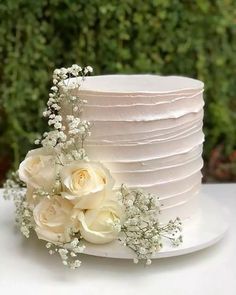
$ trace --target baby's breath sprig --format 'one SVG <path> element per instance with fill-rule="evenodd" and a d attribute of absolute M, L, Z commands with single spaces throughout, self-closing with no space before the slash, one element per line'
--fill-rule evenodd
<path fill-rule="evenodd" d="M 133 262 L 137 263 L 139 259 L 145 259 L 147 265 L 151 264 L 151 259 L 154 254 L 162 248 L 163 238 L 167 239 L 174 245 L 179 245 L 182 241 L 182 236 L 179 234 L 181 230 L 181 223 L 179 218 L 173 221 L 170 220 L 167 225 L 160 225 L 158 218 L 158 211 L 160 214 L 160 203 L 157 196 L 138 189 L 129 189 L 122 185 L 119 193 L 119 197 L 124 205 L 125 207 L 125 221 L 122 226 L 121 233 L 119 239 L 123 245 L 128 247 L 134 251 L 136 255 Z"/>
<path fill-rule="evenodd" d="M 29 238 L 31 229 L 33 228 L 32 219 L 32 211 L 27 201 L 26 200 L 26 187 L 24 183 L 19 179 L 19 175 L 17 170 L 16 172 L 12 172 L 8 179 L 6 181 L 3 186 L 3 195 L 4 199 L 8 200 L 12 199 L 14 201 L 15 207 L 15 218 L 16 224 L 20 229 L 20 230 L 25 237 Z"/>
<path fill-rule="evenodd" d="M 18 171 L 13 171 L 15 172 L 11 172 L 11 173 L 3 185 L 3 198 L 7 200 L 11 199 L 12 197 L 14 200 L 15 192 L 17 192 L 21 194 L 24 194 L 24 190 L 20 190 L 20 193 L 19 190 L 19 189 L 24 188 L 26 187 L 25 183 L 20 180 Z"/>
<path fill-rule="evenodd" d="M 14 172 L 12 172 L 11 175 L 6 181 L 3 186 L 4 190 L 3 193 L 3 197 L 7 200 L 13 199 L 15 206 L 15 218 L 16 224 L 19 228 L 23 235 L 27 238 L 29 238 L 32 227 L 33 229 L 32 216 L 32 211 L 26 199 L 26 189 L 25 185 L 19 178 L 18 171 Z"/>
<path fill-rule="evenodd" d="M 84 142 L 86 137 L 90 135 L 90 123 L 85 120 L 81 120 L 80 116 L 86 101 L 82 99 L 77 95 L 78 91 L 74 91 L 80 87 L 80 83 L 84 80 L 86 76 L 93 72 L 92 67 L 88 66 L 83 68 L 75 64 L 68 68 L 56 69 L 53 73 L 53 85 L 50 90 L 49 97 L 47 104 L 47 109 L 43 112 L 43 116 L 48 118 L 48 125 L 54 129 L 54 130 L 44 133 L 41 139 L 36 139 L 35 144 L 42 144 L 43 147 L 51 147 L 56 149 L 58 155 L 64 155 L 65 160 L 71 161 L 72 160 L 79 160 L 81 159 L 88 160 L 87 156 L 84 149 Z M 60 110 L 63 105 L 67 111 L 67 115 L 63 115 Z M 59 158 L 59 164 L 63 164 Z M 75 78 L 72 82 L 71 78 Z"/>
<path fill-rule="evenodd" d="M 75 269 L 81 266 L 81 262 L 79 259 L 79 255 L 84 252 L 85 246 L 81 243 L 81 239 L 77 237 L 74 237 L 71 242 L 63 245 L 56 245 L 52 243 L 49 242 L 45 245 L 48 250 L 50 255 L 59 254 L 63 264 L 64 265 L 72 269 Z"/>
<path fill-rule="evenodd" d="M 33 213 L 31 208 L 26 200 L 25 195 L 23 197 L 15 198 L 14 201 L 16 210 L 15 211 L 16 216 L 15 219 L 17 225 L 20 229 L 21 233 L 27 238 L 31 237 L 30 236 L 31 231 L 34 227 L 33 220 Z"/>

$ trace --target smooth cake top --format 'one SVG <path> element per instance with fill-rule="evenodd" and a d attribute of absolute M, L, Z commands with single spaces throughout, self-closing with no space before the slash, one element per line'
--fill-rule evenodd
<path fill-rule="evenodd" d="M 147 74 L 141 74 L 139 75 L 109 75 L 91 76 L 86 78 L 81 85 L 80 90 L 85 91 L 112 93 L 158 93 L 179 92 L 189 90 L 198 90 L 203 89 L 204 83 L 198 80 L 190 78 L 179 76 L 163 76 Z M 69 84 L 74 81 L 71 78 Z"/>

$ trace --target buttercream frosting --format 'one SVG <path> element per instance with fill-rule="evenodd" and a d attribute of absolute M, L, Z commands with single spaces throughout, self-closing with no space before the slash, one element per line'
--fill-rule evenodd
<path fill-rule="evenodd" d="M 197 80 L 183 77 L 171 76 L 167 77 L 155 75 L 106 75 L 89 77 L 81 84 L 79 96 L 86 101 L 82 117 L 92 123 L 91 136 L 86 143 L 86 149 L 90 158 L 96 161 L 100 161 L 109 168 L 116 181 L 116 188 L 123 183 L 132 188 L 139 187 L 157 195 L 162 205 L 161 222 L 179 216 L 184 219 L 192 216 L 198 211 L 198 200 L 202 177 L 201 170 L 203 165 L 202 154 L 202 145 L 204 141 L 204 135 L 202 131 L 203 111 L 204 104 L 203 95 L 203 83 Z M 79 90 L 73 87 L 73 81 L 67 84 L 76 94 Z"/>

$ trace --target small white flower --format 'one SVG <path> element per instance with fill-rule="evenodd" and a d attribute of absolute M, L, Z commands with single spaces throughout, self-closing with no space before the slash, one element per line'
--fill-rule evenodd
<path fill-rule="evenodd" d="M 66 117 L 67 121 L 73 121 L 74 120 L 74 116 L 72 115 L 67 115 Z"/>
<path fill-rule="evenodd" d="M 48 243 L 50 242 L 46 243 L 46 248 L 49 249 L 52 245 L 52 243 Z"/>
<path fill-rule="evenodd" d="M 56 129 L 60 129 L 62 126 L 62 124 L 57 122 L 54 124 L 54 128 Z"/>
<path fill-rule="evenodd" d="M 43 114 L 44 117 L 47 117 L 48 115 L 48 111 L 44 111 Z"/>
<path fill-rule="evenodd" d="M 147 259 L 146 264 L 147 265 L 151 265 L 152 262 L 151 259 Z"/>
<path fill-rule="evenodd" d="M 70 268 L 74 270 L 75 269 L 79 267 L 80 267 L 81 263 L 81 261 L 77 260 L 76 260 L 70 264 Z"/>
<path fill-rule="evenodd" d="M 63 248 L 62 248 L 58 250 L 59 254 L 62 256 L 66 256 L 68 254 L 68 250 Z"/>
<path fill-rule="evenodd" d="M 81 265 L 81 261 L 77 260 L 74 262 L 75 267 L 79 267 Z"/>
<path fill-rule="evenodd" d="M 55 115 L 55 120 L 59 122 L 62 121 L 62 116 L 61 115 L 57 115 L 56 117 Z"/>
<path fill-rule="evenodd" d="M 129 206 L 133 206 L 133 201 L 130 199 L 129 199 L 126 204 Z"/>
<path fill-rule="evenodd" d="M 53 73 L 55 75 L 60 75 L 61 72 L 60 69 L 55 69 Z"/>
<path fill-rule="evenodd" d="M 68 70 L 67 69 L 63 67 L 63 68 L 60 69 L 60 74 L 64 75 L 68 73 Z"/>
<path fill-rule="evenodd" d="M 91 66 L 87 66 L 85 69 L 85 73 L 92 73 L 93 72 L 93 68 Z"/>
<path fill-rule="evenodd" d="M 58 104 L 54 103 L 54 105 L 53 103 L 51 107 L 56 110 L 60 110 L 61 108 Z"/>
<path fill-rule="evenodd" d="M 51 89 L 52 91 L 57 92 L 58 91 L 58 87 L 56 86 L 52 86 Z"/>
<path fill-rule="evenodd" d="M 77 246 L 79 242 L 78 238 L 74 238 L 70 243 L 71 247 L 73 247 L 73 248 Z"/>
<path fill-rule="evenodd" d="M 54 120 L 49 120 L 48 123 L 49 127 L 50 126 L 54 124 Z"/>
<path fill-rule="evenodd" d="M 78 72 L 82 70 L 82 68 L 76 64 L 73 64 L 71 68 L 74 70 L 78 71 Z"/>
<path fill-rule="evenodd" d="M 34 143 L 37 145 L 40 144 L 40 140 L 38 139 L 36 140 L 35 141 Z"/>
<path fill-rule="evenodd" d="M 62 262 L 66 267 L 68 264 L 68 262 L 66 260 L 62 260 Z"/>

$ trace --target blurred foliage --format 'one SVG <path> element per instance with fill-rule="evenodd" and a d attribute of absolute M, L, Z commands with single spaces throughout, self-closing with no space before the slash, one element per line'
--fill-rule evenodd
<path fill-rule="evenodd" d="M 37 136 L 46 127 L 45 123 L 40 116 L 44 107 L 50 83 L 49 79 L 54 68 L 62 66 L 68 66 L 74 63 L 94 66 L 95 74 L 106 73 L 139 73 L 144 72 L 185 75 L 203 80 L 206 86 L 205 132 L 206 136 L 205 156 L 208 157 L 213 147 L 220 143 L 224 145 L 224 153 L 229 155 L 235 147 L 236 141 L 236 6 L 236 0 L 217 0 L 213 1 L 199 0 L 194 1 L 182 0 L 79 0 L 75 1 L 67 0 L 1 0 L 0 6 L 0 158 L 6 157 L 10 158 L 16 167 Z"/>
<path fill-rule="evenodd" d="M 208 170 L 203 174 L 205 175 L 204 180 L 206 182 L 216 182 L 214 181 L 221 182 L 230 182 L 228 181 L 235 182 L 236 180 L 236 150 L 234 151 L 230 154 L 226 156 L 223 152 L 223 145 L 219 145 L 211 151 L 210 156 L 208 160 L 208 165 L 204 168 Z"/>

